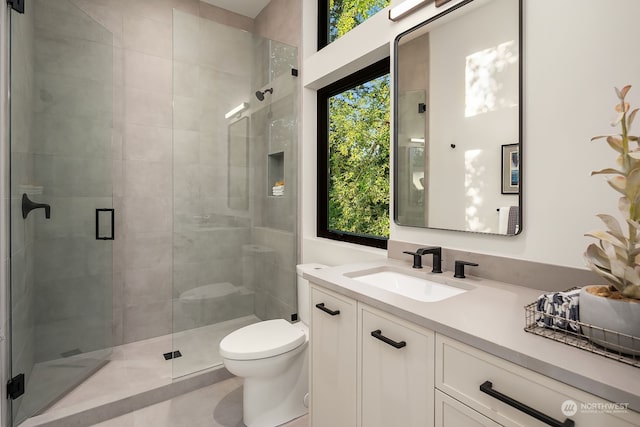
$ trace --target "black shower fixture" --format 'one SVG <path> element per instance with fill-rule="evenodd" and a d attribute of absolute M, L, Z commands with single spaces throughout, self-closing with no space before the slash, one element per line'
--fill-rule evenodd
<path fill-rule="evenodd" d="M 267 93 L 273 94 L 273 88 L 269 88 L 262 91 L 256 91 L 255 95 L 259 101 L 263 101 L 265 99 L 264 95 Z"/>

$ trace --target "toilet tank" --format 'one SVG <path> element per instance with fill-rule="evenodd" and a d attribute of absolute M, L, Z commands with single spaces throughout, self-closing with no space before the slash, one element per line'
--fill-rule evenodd
<path fill-rule="evenodd" d="M 309 281 L 303 278 L 303 273 L 328 267 L 326 265 L 315 263 L 309 263 L 307 264 L 300 264 L 296 266 L 297 276 L 297 292 L 298 314 L 299 318 L 304 324 L 308 325 L 310 320 L 309 315 Z"/>

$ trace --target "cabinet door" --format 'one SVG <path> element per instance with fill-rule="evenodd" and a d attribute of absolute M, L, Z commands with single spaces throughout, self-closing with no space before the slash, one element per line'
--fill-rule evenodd
<path fill-rule="evenodd" d="M 362 360 L 361 397 L 361 426 L 366 427 L 388 427 L 392 426 L 421 427 L 434 426 L 434 333 L 375 309 L 361 305 Z"/>
<path fill-rule="evenodd" d="M 435 394 L 435 427 L 500 427 L 500 425 L 470 408 L 436 389 Z"/>
<path fill-rule="evenodd" d="M 352 427 L 356 425 L 356 301 L 312 286 L 311 293 L 311 375 L 310 388 L 311 406 L 311 427 Z"/>

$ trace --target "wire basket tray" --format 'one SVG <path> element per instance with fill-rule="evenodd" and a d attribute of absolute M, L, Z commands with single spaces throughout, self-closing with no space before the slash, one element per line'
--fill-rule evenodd
<path fill-rule="evenodd" d="M 537 303 L 534 302 L 525 306 L 525 331 L 538 335 L 593 353 L 597 354 L 640 368 L 640 355 L 634 355 L 632 349 L 636 349 L 635 354 L 640 347 L 640 338 L 605 329 L 578 321 L 568 320 L 561 316 L 548 314 L 537 310 Z M 603 347 L 593 342 L 590 338 L 601 341 L 605 341 L 618 350 Z"/>

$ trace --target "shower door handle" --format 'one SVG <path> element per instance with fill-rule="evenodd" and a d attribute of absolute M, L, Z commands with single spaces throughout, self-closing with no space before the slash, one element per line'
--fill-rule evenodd
<path fill-rule="evenodd" d="M 28 215 L 32 210 L 39 209 L 45 209 L 45 218 L 50 220 L 51 208 L 49 204 L 37 203 L 30 200 L 27 194 L 23 192 L 22 199 L 22 213 L 23 219 L 26 219 Z"/>
<path fill-rule="evenodd" d="M 115 230 L 114 209 L 112 208 L 110 209 L 96 209 L 96 240 L 114 240 Z M 100 226 L 101 222 L 101 218 L 105 215 L 100 214 L 104 212 L 109 213 L 110 215 L 110 231 L 109 235 L 105 235 L 101 234 Z"/>

